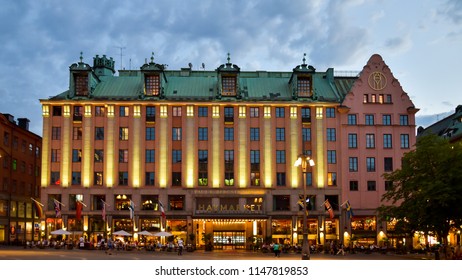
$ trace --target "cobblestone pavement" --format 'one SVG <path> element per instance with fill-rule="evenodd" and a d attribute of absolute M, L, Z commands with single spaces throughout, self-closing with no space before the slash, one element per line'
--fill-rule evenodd
<path fill-rule="evenodd" d="M 119 251 L 115 250 L 111 251 L 97 250 L 63 249 L 54 249 L 50 248 L 44 249 L 16 247 L 0 246 L 0 260 L 112 260 L 110 259 L 119 260 L 264 260 L 275 259 L 274 255 L 270 253 L 254 252 L 242 250 L 215 250 L 210 252 L 206 252 L 202 250 L 197 250 L 193 252 L 185 252 L 180 256 L 175 252 L 166 252 L 138 250 L 128 251 Z M 339 255 L 333 255 L 319 253 L 310 255 L 310 260 L 429 260 L 434 259 L 434 255 L 418 254 L 409 254 L 401 255 L 389 253 L 385 254 L 377 253 L 372 253 L 368 254 L 362 253 Z M 279 259 L 284 260 L 300 260 L 302 255 L 294 253 L 282 253 Z"/>

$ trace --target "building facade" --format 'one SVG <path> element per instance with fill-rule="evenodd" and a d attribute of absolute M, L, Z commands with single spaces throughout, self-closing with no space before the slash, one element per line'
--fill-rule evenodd
<path fill-rule="evenodd" d="M 29 120 L 26 118 L 18 118 L 17 122 L 11 114 L 0 114 L 0 160 L 1 164 L 0 173 L 0 244 L 23 244 L 23 241 L 39 240 L 40 236 L 39 234 L 40 218 L 34 208 L 32 198 L 37 200 L 40 199 L 41 145 L 41 137 L 29 131 Z"/>
<path fill-rule="evenodd" d="M 303 209 L 299 206 L 306 190 L 308 209 L 308 239 L 311 244 L 321 245 L 334 240 L 348 242 L 355 233 L 360 241 L 377 243 L 381 231 L 386 234 L 386 223 L 377 220 L 375 210 L 387 185 L 380 175 L 400 166 L 400 158 L 415 142 L 415 109 L 411 101 L 380 56 L 373 55 L 360 73 L 352 76 L 337 76 L 332 68 L 320 73 L 305 61 L 288 72 L 244 71 L 231 62 L 228 54 L 227 62 L 213 71 L 193 71 L 191 67 L 168 71 L 164 64 L 155 63 L 153 57 L 137 70 L 120 70 L 116 77 L 112 58 L 95 56 L 92 67 L 82 61 L 71 65 L 69 89 L 51 98 L 41 100 L 43 116 L 42 192 L 41 200 L 45 207 L 46 218 L 42 221 L 44 237 L 59 227 L 84 235 L 91 240 L 123 230 L 133 233 L 136 240 L 139 231 L 169 231 L 198 246 L 203 245 L 205 236 L 212 236 L 215 248 L 247 248 L 253 244 L 276 239 L 290 245 L 301 244 L 303 236 Z M 312 157 L 315 165 L 304 170 L 293 165 L 301 154 Z M 349 199 L 356 215 L 347 219 L 344 204 Z M 333 211 L 326 211 L 330 204 Z"/>

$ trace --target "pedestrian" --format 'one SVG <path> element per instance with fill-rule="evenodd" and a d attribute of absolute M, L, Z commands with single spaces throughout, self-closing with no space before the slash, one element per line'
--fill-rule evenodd
<path fill-rule="evenodd" d="M 279 257 L 280 255 L 280 244 L 277 242 L 275 242 L 273 246 L 273 250 L 275 257 Z"/>
<path fill-rule="evenodd" d="M 183 240 L 180 238 L 178 241 L 178 255 L 182 255 L 182 253 L 184 245 Z"/>
<path fill-rule="evenodd" d="M 342 243 L 340 246 L 340 249 L 338 250 L 337 255 L 341 254 L 344 255 L 345 255 L 344 246 Z"/>

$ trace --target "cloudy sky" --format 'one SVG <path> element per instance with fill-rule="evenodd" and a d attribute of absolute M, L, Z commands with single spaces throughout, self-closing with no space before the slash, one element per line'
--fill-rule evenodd
<path fill-rule="evenodd" d="M 239 65 L 242 71 L 264 70 L 287 71 L 300 64 L 305 52 L 309 63 L 321 72 L 330 67 L 340 71 L 360 71 L 374 52 L 380 54 L 419 110 L 417 125 L 426 126 L 454 112 L 455 107 L 462 103 L 462 93 L 459 88 L 462 71 L 462 1 L 458 0 L 267 0 L 182 0 L 158 0 L 154 1 L 132 0 L 79 1 L 51 0 L 0 0 L 0 112 L 13 114 L 16 118 L 26 117 L 31 120 L 30 130 L 41 136 L 41 107 L 39 101 L 63 92 L 68 88 L 70 65 L 78 61 L 82 51 L 84 62 L 91 64 L 95 55 L 106 55 L 115 59 L 117 69 L 138 69 L 155 52 L 155 62 L 168 65 L 168 69 L 179 69 L 191 63 L 196 70 L 204 63 L 206 70 L 213 70 L 226 61 L 227 53 L 231 52 L 231 62 Z"/>

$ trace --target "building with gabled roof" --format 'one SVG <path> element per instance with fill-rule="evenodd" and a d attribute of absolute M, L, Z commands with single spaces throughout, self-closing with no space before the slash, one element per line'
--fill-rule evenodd
<path fill-rule="evenodd" d="M 141 230 L 156 231 L 166 230 L 198 246 L 204 245 L 202 238 L 212 233 L 215 248 L 245 248 L 264 241 L 277 240 L 290 246 L 302 243 L 303 210 L 299 205 L 306 187 L 308 210 L 308 240 L 313 245 L 323 245 L 330 241 L 347 242 L 354 234 L 359 242 L 377 243 L 387 231 L 387 222 L 377 220 L 375 210 L 386 187 L 382 174 L 400 166 L 400 158 L 415 143 L 415 107 L 380 56 L 374 54 L 361 72 L 352 76 L 336 76 L 332 67 L 321 73 L 304 61 L 289 72 L 244 71 L 232 63 L 228 53 L 227 61 L 214 71 L 189 69 L 171 70 L 151 59 L 137 70 L 119 70 L 116 77 L 113 58 L 95 56 L 92 67 L 81 60 L 70 66 L 69 89 L 53 97 L 41 100 L 43 116 L 42 199 L 46 206 L 43 228 L 47 237 L 53 229 L 64 227 L 95 241 L 121 229 L 133 233 L 136 240 Z M 293 165 L 302 153 L 315 161 L 315 165 L 304 170 Z M 347 220 L 343 204 L 349 201 L 356 214 Z M 333 217 L 326 211 L 327 201 L 333 208 Z M 59 217 L 55 209 L 56 204 L 61 205 Z"/>

